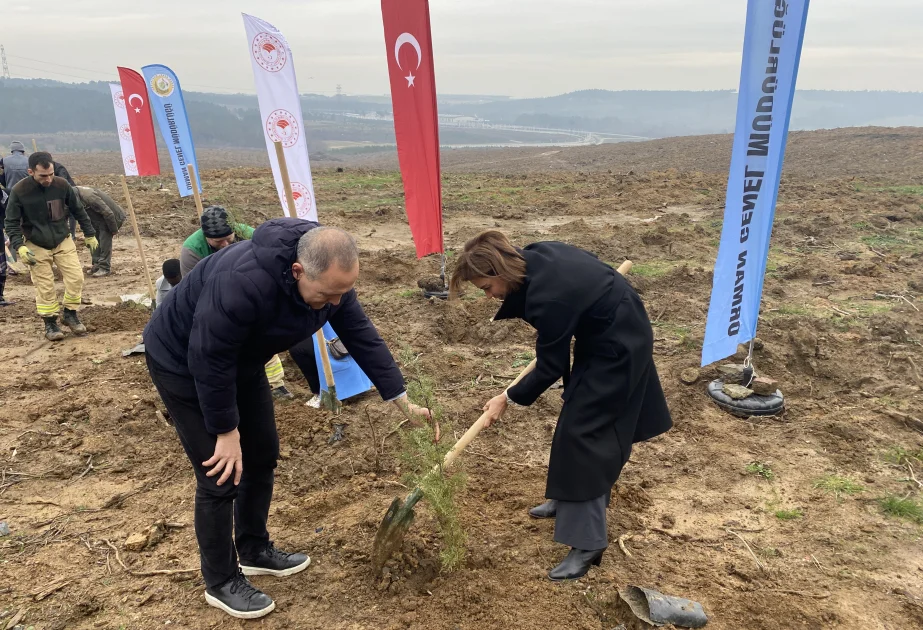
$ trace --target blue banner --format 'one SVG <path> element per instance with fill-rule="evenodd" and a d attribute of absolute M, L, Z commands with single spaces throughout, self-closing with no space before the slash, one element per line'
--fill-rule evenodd
<path fill-rule="evenodd" d="M 141 68 L 147 85 L 150 104 L 171 158 L 179 193 L 183 197 L 194 194 L 187 167 L 191 163 L 195 169 L 198 188 L 201 194 L 201 183 L 192 136 L 188 121 L 180 84 L 172 70 L 162 65 L 149 65 Z"/>
<path fill-rule="evenodd" d="M 716 264 L 702 356 L 703 366 L 735 354 L 738 344 L 747 342 L 755 337 L 770 239 L 808 10 L 809 0 L 749 0 L 735 131 L 728 184 L 722 236 Z"/>

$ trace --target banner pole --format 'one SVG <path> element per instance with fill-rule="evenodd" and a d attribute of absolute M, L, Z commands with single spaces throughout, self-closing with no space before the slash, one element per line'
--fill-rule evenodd
<path fill-rule="evenodd" d="M 187 164 L 187 171 L 189 175 L 192 186 L 194 198 L 198 214 L 200 218 L 204 211 L 202 201 L 200 196 L 198 182 L 196 176 L 196 170 L 194 165 L 190 163 L 191 164 Z"/>
<path fill-rule="evenodd" d="M 127 184 L 126 176 L 120 175 L 123 190 L 127 203 L 139 252 L 149 288 L 151 300 L 155 300 L 156 298 L 153 281 L 146 261 L 138 224 Z"/>
<path fill-rule="evenodd" d="M 32 140 L 33 152 L 38 152 L 36 141 L 33 137 Z"/>
<path fill-rule="evenodd" d="M 297 210 L 293 194 L 284 151 L 284 147 L 280 141 L 274 141 L 275 150 L 286 197 L 286 202 L 289 209 L 289 215 L 294 218 L 297 218 Z"/>
<path fill-rule="evenodd" d="M 339 413 L 340 404 L 336 396 L 336 389 L 329 356 L 322 329 L 317 329 L 315 336 L 320 354 L 328 391 L 327 396 L 321 395 L 322 404 L 335 413 Z M 274 141 L 275 150 L 290 216 L 297 219 L 297 210 L 293 195 L 282 142 Z"/>

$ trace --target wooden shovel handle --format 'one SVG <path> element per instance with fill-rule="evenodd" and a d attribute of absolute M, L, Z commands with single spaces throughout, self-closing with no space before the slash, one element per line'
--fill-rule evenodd
<path fill-rule="evenodd" d="M 328 391 L 335 389 L 335 383 L 326 343 L 322 328 L 315 332 L 315 336 L 318 346 Z"/>
<path fill-rule="evenodd" d="M 479 433 L 482 430 L 487 419 L 487 412 L 484 412 L 456 443 L 446 455 L 444 460 L 443 467 L 448 468 L 456 458 Z M 508 389 L 518 383 L 535 368 L 536 363 L 536 359 L 533 359 L 507 388 Z"/>

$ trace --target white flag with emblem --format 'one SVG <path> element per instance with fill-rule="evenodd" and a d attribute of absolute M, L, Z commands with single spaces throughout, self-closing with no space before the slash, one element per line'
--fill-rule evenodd
<path fill-rule="evenodd" d="M 123 167 L 126 176 L 138 176 L 138 168 L 134 153 L 134 146 L 131 140 L 131 132 L 123 92 L 120 84 L 114 84 L 110 83 L 109 85 L 112 97 L 117 130 L 123 161 Z"/>
<path fill-rule="evenodd" d="M 284 36 L 271 24 L 253 16 L 242 13 L 248 40 L 263 129 L 270 161 L 281 205 L 285 214 L 289 214 L 280 170 L 273 142 L 280 141 L 283 146 L 297 212 L 299 218 L 316 221 L 317 213 L 302 111 L 291 50 Z"/>

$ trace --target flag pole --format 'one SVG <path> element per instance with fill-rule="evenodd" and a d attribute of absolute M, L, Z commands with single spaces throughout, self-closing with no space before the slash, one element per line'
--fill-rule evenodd
<path fill-rule="evenodd" d="M 200 218 L 204 211 L 202 201 L 200 196 L 198 182 L 196 176 L 196 170 L 194 164 L 187 164 L 187 171 L 190 177 L 195 203 Z"/>
<path fill-rule="evenodd" d="M 286 201 L 289 211 L 290 216 L 297 217 L 297 210 L 294 198 L 287 166 L 287 162 L 284 153 L 283 144 L 279 141 L 274 141 L 275 150 L 286 197 Z"/>
<path fill-rule="evenodd" d="M 328 392 L 321 392 L 321 403 L 336 414 L 340 412 L 341 404 L 337 398 L 335 384 L 325 338 L 322 329 L 317 329 L 315 335 L 321 358 Z M 297 210 L 293 194 L 282 143 L 274 140 L 275 149 L 285 194 L 287 206 L 291 217 L 297 217 Z"/>
<path fill-rule="evenodd" d="M 126 176 L 121 175 L 121 182 L 123 190 L 127 203 L 132 223 L 135 236 L 148 285 L 152 302 L 156 297 L 151 275 L 147 264 L 142 243 L 138 224 L 127 184 Z"/>
<path fill-rule="evenodd" d="M 34 152 L 38 152 L 38 150 L 35 138 L 32 138 L 33 153 Z"/>

